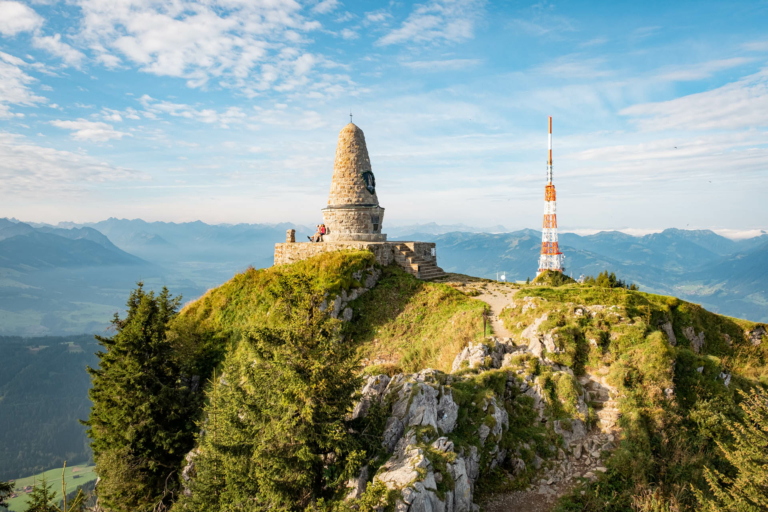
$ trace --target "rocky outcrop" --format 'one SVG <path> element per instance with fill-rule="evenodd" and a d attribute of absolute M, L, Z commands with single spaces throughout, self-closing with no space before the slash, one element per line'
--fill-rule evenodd
<path fill-rule="evenodd" d="M 373 403 L 380 403 L 389 384 L 390 378 L 386 375 L 380 375 L 376 376 L 371 376 L 367 378 L 361 393 L 361 399 L 356 405 L 351 415 L 351 419 L 356 419 L 367 415 L 370 408 Z"/>
<path fill-rule="evenodd" d="M 683 328 L 683 333 L 690 343 L 695 353 L 700 353 L 704 345 L 705 341 L 705 335 L 703 330 L 697 334 L 692 326 L 687 327 Z"/>
<path fill-rule="evenodd" d="M 747 337 L 751 344 L 755 346 L 759 346 L 763 341 L 763 337 L 767 335 L 766 327 L 762 325 L 759 325 L 752 330 L 745 333 Z"/>
<path fill-rule="evenodd" d="M 587 374 L 579 378 L 580 383 L 587 393 L 586 400 L 594 406 L 599 420 L 599 428 L 604 432 L 611 433 L 618 429 L 617 423 L 621 415 L 618 406 L 618 390 L 607 382 L 606 375 L 608 371 L 608 367 L 603 367 L 593 374 Z"/>
<path fill-rule="evenodd" d="M 678 343 L 674 333 L 672 323 L 668 321 L 660 326 L 662 330 L 666 333 L 670 344 L 674 346 Z"/>
<path fill-rule="evenodd" d="M 327 297 L 319 306 L 320 311 L 324 311 L 330 307 L 330 315 L 334 318 L 340 318 L 346 322 L 351 321 L 353 313 L 348 304 L 362 295 L 375 286 L 381 275 L 381 270 L 373 266 L 353 273 L 353 278 L 357 281 L 362 283 L 362 286 L 350 289 L 349 291 L 343 290 L 330 301 Z"/>
<path fill-rule="evenodd" d="M 480 420 L 474 444 L 457 449 L 452 441 L 446 436 L 455 430 L 460 414 L 460 407 L 454 399 L 451 384 L 462 379 L 429 369 L 415 374 L 396 375 L 387 382 L 385 391 L 380 391 L 387 380 L 385 376 L 368 377 L 363 392 L 363 397 L 355 410 L 360 418 L 368 412 L 363 403 L 372 403 L 377 400 L 392 407 L 382 438 L 382 445 L 391 454 L 373 477 L 374 481 L 383 483 L 387 488 L 397 491 L 395 510 L 406 512 L 426 511 L 467 512 L 478 510 L 473 501 L 475 484 L 481 473 L 481 450 L 490 455 L 485 463 L 489 469 L 505 461 L 507 453 L 499 447 L 503 434 L 509 427 L 509 417 L 504 402 L 504 397 L 490 396 L 481 403 L 471 404 L 476 421 Z M 362 488 L 361 476 L 348 482 L 349 491 L 348 499 L 359 497 Z M 440 482 L 451 482 L 452 486 L 437 492 Z"/>
<path fill-rule="evenodd" d="M 519 353 L 524 351 L 524 347 L 518 347 L 513 344 L 511 338 L 503 342 L 497 338 L 490 338 L 488 342 L 470 343 L 457 355 L 452 364 L 452 372 L 456 372 L 462 369 L 471 369 L 484 368 L 486 369 L 502 367 L 505 359 L 509 354 Z"/>
<path fill-rule="evenodd" d="M 556 353 L 560 352 L 556 345 L 554 337 L 551 333 L 546 333 L 540 334 L 538 331 L 542 323 L 548 319 L 548 314 L 545 314 L 535 320 L 534 323 L 525 328 L 521 334 L 521 340 L 527 343 L 528 351 L 537 357 L 543 357 L 544 352 L 549 353 Z"/>

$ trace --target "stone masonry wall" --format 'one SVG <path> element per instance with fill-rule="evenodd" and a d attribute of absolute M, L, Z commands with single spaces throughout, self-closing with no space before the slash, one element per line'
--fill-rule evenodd
<path fill-rule="evenodd" d="M 274 264 L 278 265 L 294 263 L 326 252 L 349 249 L 358 250 L 368 250 L 374 254 L 378 263 L 385 266 L 397 262 L 400 255 L 397 245 L 405 245 L 422 258 L 428 261 L 436 263 L 436 256 L 431 256 L 432 251 L 435 247 L 435 243 L 419 242 L 347 242 L 293 243 L 279 243 L 275 245 L 275 253 Z"/>
<path fill-rule="evenodd" d="M 336 151 L 332 183 L 328 201 L 328 206 L 363 205 L 379 205 L 377 194 L 371 194 L 366 188 L 362 176 L 363 172 L 372 170 L 364 135 L 362 130 L 351 122 L 341 130 Z"/>
<path fill-rule="evenodd" d="M 357 208 L 329 208 L 323 209 L 324 222 L 328 229 L 328 233 L 324 238 L 328 241 L 386 241 L 386 235 L 381 233 L 384 214 L 384 209 L 379 207 L 361 207 Z M 374 226 L 373 220 L 379 220 Z"/>

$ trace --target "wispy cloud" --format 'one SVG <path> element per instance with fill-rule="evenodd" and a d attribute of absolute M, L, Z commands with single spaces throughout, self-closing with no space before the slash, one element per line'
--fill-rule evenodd
<path fill-rule="evenodd" d="M 761 127 L 768 126 L 768 68 L 757 73 L 713 90 L 685 96 L 668 101 L 635 105 L 621 110 L 620 114 L 628 117 L 643 130 L 728 130 Z"/>
<path fill-rule="evenodd" d="M 41 49 L 61 59 L 67 65 L 77 68 L 79 68 L 85 59 L 85 55 L 81 52 L 75 49 L 68 44 L 61 41 L 61 34 L 55 34 L 52 36 L 37 36 L 33 37 L 33 47 Z"/>
<path fill-rule="evenodd" d="M 15 105 L 32 106 L 40 103 L 44 103 L 48 100 L 43 97 L 36 95 L 30 90 L 29 85 L 37 80 L 24 72 L 21 68 L 28 65 L 26 61 L 14 56 L 0 52 L 0 118 L 23 117 L 23 114 L 11 112 L 10 105 Z"/>
<path fill-rule="evenodd" d="M 31 194 L 35 197 L 50 195 L 60 196 L 63 191 L 75 191 L 91 184 L 120 180 L 139 179 L 149 179 L 146 175 L 130 169 L 110 165 L 84 154 L 62 151 L 29 143 L 22 137 L 0 131 L 0 179 L 3 183 L 1 194 L 7 198 L 14 194 Z"/>
<path fill-rule="evenodd" d="M 728 59 L 714 60 L 690 65 L 676 66 L 672 68 L 668 68 L 660 71 L 655 78 L 664 81 L 693 81 L 711 77 L 717 72 L 741 66 L 754 61 L 752 58 L 736 57 Z"/>
<path fill-rule="evenodd" d="M 101 122 L 93 122 L 81 118 L 74 121 L 68 120 L 56 120 L 50 121 L 50 124 L 61 129 L 70 130 L 72 138 L 76 140 L 99 142 L 105 142 L 112 139 L 120 139 L 125 136 L 131 136 L 129 133 L 118 131 L 114 129 L 111 125 Z"/>
<path fill-rule="evenodd" d="M 554 4 L 546 1 L 540 1 L 524 10 L 523 16 L 509 20 L 510 27 L 515 30 L 529 35 L 538 36 L 542 36 L 546 35 L 549 39 L 561 39 L 563 34 L 572 32 L 576 30 L 572 20 L 562 15 L 558 14 Z"/>
<path fill-rule="evenodd" d="M 385 10 L 381 9 L 376 11 L 366 12 L 364 18 L 364 22 L 367 24 L 381 24 L 393 16 Z"/>
<path fill-rule="evenodd" d="M 608 39 L 605 37 L 597 37 L 581 43 L 580 42 L 579 47 L 584 48 L 599 46 L 604 44 L 608 42 Z"/>
<path fill-rule="evenodd" d="M 610 76 L 616 73 L 608 67 L 604 58 L 585 58 L 580 55 L 567 55 L 554 60 L 536 68 L 535 71 L 542 74 L 564 78 L 577 78 L 575 79 L 587 78 L 591 79 Z"/>
<path fill-rule="evenodd" d="M 647 38 L 652 36 L 656 34 L 661 30 L 661 26 L 646 26 L 642 27 L 639 27 L 632 31 L 630 35 L 631 39 L 635 40 L 639 40 Z"/>
<path fill-rule="evenodd" d="M 430 71 L 437 72 L 442 71 L 463 69 L 480 64 L 481 60 L 479 59 L 448 59 L 444 60 L 414 61 L 401 63 L 406 67 L 423 71 Z"/>
<path fill-rule="evenodd" d="M 31 31 L 35 30 L 42 26 L 44 21 L 33 9 L 22 3 L 13 1 L 0 1 L 0 33 L 5 36 L 14 36 L 20 32 Z"/>
<path fill-rule="evenodd" d="M 265 2 L 235 2 L 224 0 L 180 0 L 174 3 L 155 0 L 128 0 L 117 3 L 107 0 L 77 0 L 84 16 L 79 37 L 96 54 L 99 61 L 108 66 L 115 66 L 124 63 L 138 66 L 142 71 L 157 75 L 185 78 L 189 87 L 203 87 L 212 79 L 218 79 L 228 86 L 245 90 L 251 94 L 273 87 L 290 78 L 279 73 L 283 62 L 299 60 L 303 54 L 298 48 L 306 42 L 303 35 L 318 29 L 321 25 L 301 14 L 301 5 L 295 1 Z M 326 0 L 313 6 L 316 13 L 330 12 L 338 3 Z"/>
<path fill-rule="evenodd" d="M 339 0 L 322 0 L 312 7 L 312 11 L 321 14 L 326 14 L 331 12 L 335 10 L 342 5 Z"/>
<path fill-rule="evenodd" d="M 155 99 L 147 95 L 143 95 L 139 100 L 144 108 L 144 112 L 152 117 L 159 115 L 167 115 L 173 117 L 179 117 L 193 120 L 209 124 L 217 124 L 223 128 L 227 128 L 233 124 L 241 124 L 247 120 L 247 115 L 238 107 L 230 107 L 221 111 L 214 109 L 199 109 L 190 105 Z"/>
<path fill-rule="evenodd" d="M 742 46 L 745 50 L 749 51 L 758 52 L 768 52 L 768 40 L 764 41 L 755 41 L 743 44 Z"/>
<path fill-rule="evenodd" d="M 481 0 L 434 0 L 426 4 L 416 6 L 412 12 L 399 28 L 393 30 L 378 40 L 376 44 L 382 46 L 412 42 L 418 43 L 433 42 L 461 42 L 472 38 L 475 24 L 485 3 Z"/>

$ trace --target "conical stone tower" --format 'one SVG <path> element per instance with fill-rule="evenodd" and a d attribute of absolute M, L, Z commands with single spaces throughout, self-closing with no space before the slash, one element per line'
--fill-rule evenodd
<path fill-rule="evenodd" d="M 386 234 L 381 233 L 384 214 L 384 209 L 380 207 L 376 191 L 376 185 L 367 149 L 363 131 L 353 123 L 349 123 L 340 131 L 336 152 L 332 182 L 327 207 L 322 210 L 327 233 L 323 239 L 329 242 L 354 241 L 382 242 L 386 241 Z"/>
<path fill-rule="evenodd" d="M 436 244 L 432 242 L 404 241 L 387 241 L 387 236 L 381 232 L 384 213 L 384 209 L 380 207 L 376 191 L 376 184 L 362 130 L 351 122 L 340 131 L 336 153 L 331 188 L 327 205 L 322 211 L 327 231 L 321 242 L 309 242 L 297 243 L 294 229 L 288 229 L 285 243 L 275 243 L 274 265 L 290 264 L 328 252 L 343 250 L 365 250 L 373 253 L 378 264 L 384 266 L 397 263 L 403 270 L 420 279 L 433 279 L 446 275 L 437 264 Z"/>

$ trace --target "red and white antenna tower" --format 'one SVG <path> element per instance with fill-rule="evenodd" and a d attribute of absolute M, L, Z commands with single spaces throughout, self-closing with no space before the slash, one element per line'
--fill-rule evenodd
<path fill-rule="evenodd" d="M 549 132 L 548 145 L 549 151 L 547 165 L 547 184 L 545 188 L 545 204 L 543 224 L 542 245 L 539 261 L 538 275 L 547 270 L 562 272 L 565 270 L 563 264 L 564 260 L 564 256 L 559 249 L 557 230 L 556 203 L 556 196 L 555 187 L 553 183 L 552 148 L 552 118 L 550 115 L 549 120 Z"/>

